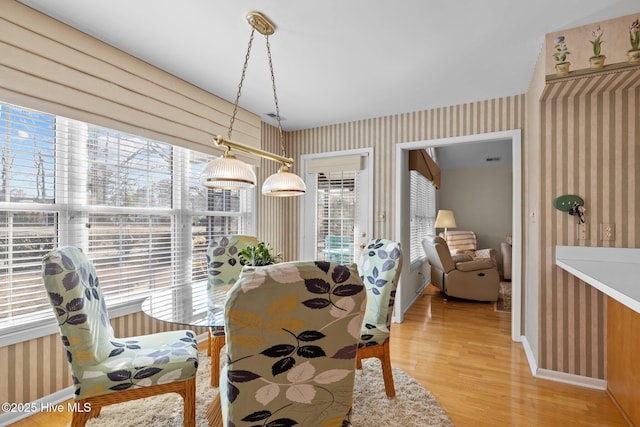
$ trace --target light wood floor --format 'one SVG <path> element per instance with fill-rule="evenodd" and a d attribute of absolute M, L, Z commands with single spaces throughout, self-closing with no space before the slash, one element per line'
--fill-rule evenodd
<path fill-rule="evenodd" d="M 405 322 L 392 326 L 392 363 L 415 378 L 434 394 L 457 427 L 472 426 L 565 426 L 624 427 L 629 426 L 605 392 L 533 378 L 521 344 L 510 340 L 510 314 L 495 312 L 493 304 L 453 301 L 444 301 L 434 288 L 429 286 L 405 315 Z M 70 422 L 70 414 L 38 414 L 15 424 L 19 427 L 45 426 L 49 427 L 64 426 Z"/>

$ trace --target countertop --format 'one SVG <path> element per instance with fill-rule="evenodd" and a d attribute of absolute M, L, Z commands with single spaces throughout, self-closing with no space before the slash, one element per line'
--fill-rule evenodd
<path fill-rule="evenodd" d="M 640 248 L 619 248 L 572 246 L 556 246 L 556 265 L 582 280 L 619 302 L 640 314 Z"/>

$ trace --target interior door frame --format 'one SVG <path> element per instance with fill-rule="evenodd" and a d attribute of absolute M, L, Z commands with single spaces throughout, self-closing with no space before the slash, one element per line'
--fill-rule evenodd
<path fill-rule="evenodd" d="M 365 211 L 366 213 L 365 218 L 368 237 L 369 241 L 373 232 L 373 211 L 374 184 L 373 179 L 373 156 L 374 154 L 372 146 L 368 148 L 356 149 L 307 154 L 301 155 L 300 158 L 301 176 L 306 180 L 307 176 L 307 162 L 313 159 L 359 155 L 367 158 L 367 162 L 365 171 L 368 182 L 367 196 L 368 202 L 368 206 Z M 299 212 L 300 217 L 299 222 L 299 259 L 304 259 L 304 244 L 307 239 L 305 225 L 305 221 L 309 218 L 307 211 L 309 208 L 306 194 L 301 200 Z M 357 241 L 353 243 L 357 246 Z"/>
<path fill-rule="evenodd" d="M 512 254 L 512 298 L 511 337 L 513 341 L 518 342 L 522 341 L 522 332 L 521 328 L 522 318 L 522 227 L 523 223 L 522 214 L 522 162 L 521 129 L 446 138 L 400 143 L 396 144 L 396 213 L 395 233 L 403 248 L 409 246 L 409 232 L 408 227 L 402 225 L 408 223 L 409 215 L 409 200 L 407 192 L 402 190 L 408 188 L 409 183 L 408 162 L 408 152 L 412 150 L 430 147 L 439 147 L 463 143 L 486 142 L 500 140 L 511 140 L 512 148 L 512 235 L 513 239 Z M 408 277 L 409 269 L 408 263 L 403 266 L 401 278 L 397 291 L 396 299 L 402 301 L 402 278 Z M 394 322 L 401 322 L 404 313 L 399 310 L 394 310 Z"/>

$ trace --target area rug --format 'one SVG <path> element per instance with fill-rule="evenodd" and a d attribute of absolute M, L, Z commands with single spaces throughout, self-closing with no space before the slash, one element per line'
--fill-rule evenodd
<path fill-rule="evenodd" d="M 354 427 L 406 427 L 429 426 L 448 427 L 453 426 L 448 416 L 432 394 L 425 389 L 414 379 L 401 370 L 393 367 L 393 373 L 396 391 L 396 399 L 387 399 L 378 359 L 365 359 L 363 363 L 363 369 L 357 373 L 354 397 L 355 404 L 352 422 Z M 89 421 L 86 425 L 90 427 L 108 427 L 143 426 L 154 427 L 183 426 L 183 401 L 177 394 L 169 393 L 162 395 L 109 406 L 103 408 L 99 417 Z M 200 364 L 197 375 L 196 406 L 196 426 L 207 426 L 206 415 L 206 407 L 218 390 L 210 386 L 210 358 L 200 353 Z"/>
<path fill-rule="evenodd" d="M 510 313 L 512 309 L 511 308 L 512 303 L 511 286 L 511 282 L 500 281 L 500 288 L 499 293 L 498 300 L 495 304 L 495 311 L 500 312 L 505 312 Z"/>

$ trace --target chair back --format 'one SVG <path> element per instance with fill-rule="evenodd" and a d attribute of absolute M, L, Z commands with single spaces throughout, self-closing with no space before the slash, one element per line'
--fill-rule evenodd
<path fill-rule="evenodd" d="M 451 231 L 447 231 L 445 240 L 451 253 L 466 253 L 472 256 L 477 249 L 477 238 L 475 232 L 462 230 L 455 230 Z"/>
<path fill-rule="evenodd" d="M 364 321 L 365 325 L 386 325 L 388 329 L 391 324 L 395 295 L 402 267 L 402 254 L 399 243 L 385 239 L 376 239 L 369 242 L 361 254 L 358 263 L 358 271 L 367 290 L 367 306 Z"/>
<path fill-rule="evenodd" d="M 444 239 L 438 236 L 432 235 L 427 235 L 422 241 L 422 245 L 428 260 L 429 264 L 441 271 L 447 273 L 456 268 L 448 247 Z"/>
<path fill-rule="evenodd" d="M 243 267 L 240 259 L 239 252 L 249 246 L 258 244 L 258 240 L 255 236 L 241 235 L 233 235 L 229 236 L 216 237 L 211 240 L 207 248 L 208 280 L 208 286 L 212 287 L 224 285 L 233 285 L 237 280 Z"/>
<path fill-rule="evenodd" d="M 112 350 L 109 342 L 114 336 L 106 306 L 95 268 L 80 248 L 67 246 L 54 249 L 43 258 L 43 279 L 46 290 L 60 329 L 62 341 L 67 353 L 67 357 L 74 372 L 74 366 L 93 365 L 106 359 Z"/>
<path fill-rule="evenodd" d="M 244 267 L 239 280 L 228 293 L 225 310 L 225 323 L 227 338 L 227 362 L 221 371 L 220 394 L 224 424 L 245 427 L 261 425 L 342 426 L 352 407 L 358 342 L 366 303 L 366 293 L 355 264 L 342 265 L 323 261 L 300 261 L 281 263 L 263 267 Z"/>

